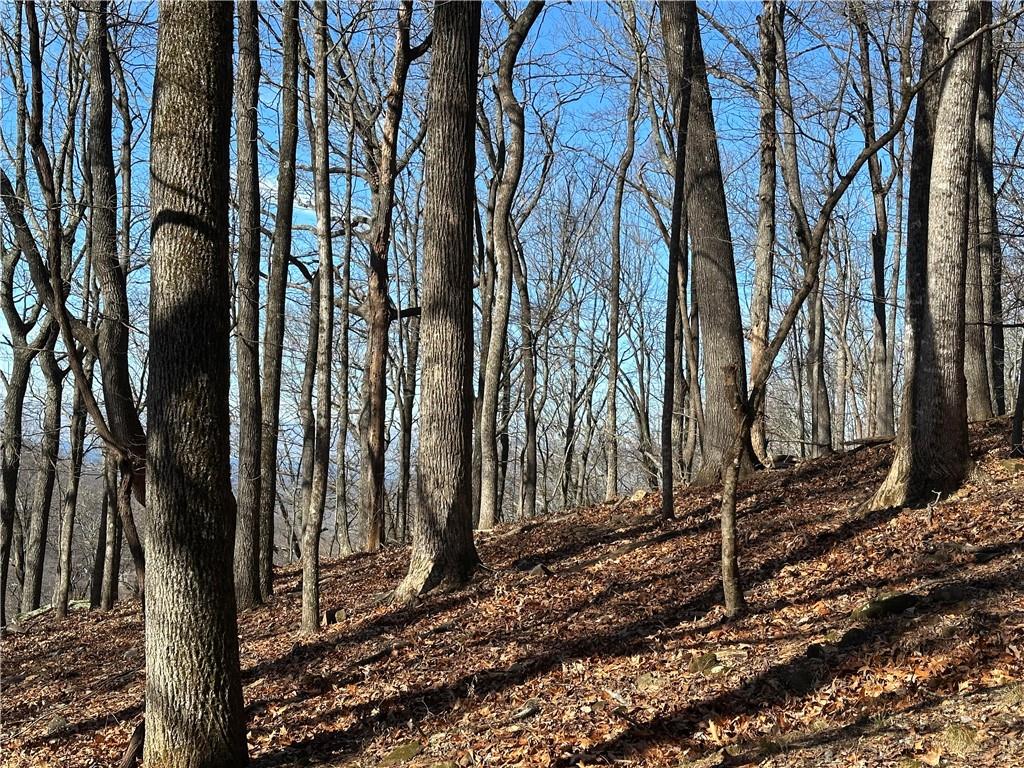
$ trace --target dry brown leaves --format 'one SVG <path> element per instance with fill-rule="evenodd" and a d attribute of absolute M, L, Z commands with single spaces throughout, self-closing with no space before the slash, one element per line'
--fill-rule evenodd
<path fill-rule="evenodd" d="M 744 486 L 740 514 L 744 578 L 751 610 L 743 619 L 725 623 L 719 606 L 717 518 L 713 490 L 681 491 L 675 522 L 658 522 L 654 497 L 574 511 L 557 519 L 508 527 L 480 538 L 483 558 L 494 569 L 460 592 L 431 596 L 414 607 L 370 606 L 370 598 L 393 587 L 405 569 L 405 550 L 324 564 L 324 601 L 344 617 L 311 641 L 298 635 L 298 572 L 282 569 L 271 605 L 240 618 L 243 675 L 253 765 L 566 766 L 572 765 L 841 766 L 1024 765 L 1024 464 L 1006 459 L 1004 421 L 974 434 L 981 472 L 960 494 L 925 508 L 866 513 L 858 507 L 885 474 L 889 448 L 871 448 L 756 477 Z M 42 616 L 24 634 L 3 639 L 2 754 L 5 765 L 107 766 L 119 756 L 141 714 L 143 682 L 142 628 L 137 604 L 125 603 L 109 614 L 79 613 L 58 627 Z M 891 594 L 910 594 L 911 609 L 867 620 L 850 615 L 866 601 Z"/>

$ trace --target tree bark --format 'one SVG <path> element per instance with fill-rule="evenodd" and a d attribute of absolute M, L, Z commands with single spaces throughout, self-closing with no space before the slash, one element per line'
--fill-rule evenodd
<path fill-rule="evenodd" d="M 912 151 L 907 262 L 908 375 L 895 454 L 889 474 L 870 502 L 873 508 L 894 507 L 957 489 L 970 467 L 964 371 L 964 292 L 968 231 L 967 215 L 975 142 L 975 109 L 977 100 L 978 44 L 974 42 L 953 56 L 943 73 L 919 94 Z M 938 64 L 944 53 L 979 28 L 981 2 L 962 0 L 948 5 L 929 5 L 921 70 L 927 72 Z"/>
<path fill-rule="evenodd" d="M 60 444 L 63 380 L 65 372 L 60 369 L 54 353 L 55 335 L 51 335 L 49 342 L 40 355 L 40 364 L 46 384 L 46 389 L 40 446 L 39 465 L 31 508 L 25 548 L 25 580 L 20 601 L 20 609 L 23 614 L 40 607 L 52 499 Z"/>
<path fill-rule="evenodd" d="M 422 281 L 421 351 L 423 362 L 417 482 L 417 505 L 412 527 L 413 543 L 408 574 L 395 592 L 400 602 L 435 588 L 454 588 L 469 579 L 479 561 L 472 538 L 472 504 L 473 331 L 472 326 L 474 182 L 475 164 L 475 119 L 481 7 L 479 2 L 463 3 L 440 3 L 434 11 L 433 56 L 428 91 L 425 175 L 424 250 Z"/>
<path fill-rule="evenodd" d="M 263 348 L 263 377 L 261 385 L 261 407 L 262 413 L 260 463 L 260 590 L 264 600 L 273 592 L 274 523 L 277 494 L 278 446 L 285 302 L 288 267 L 292 244 L 292 220 L 295 190 L 295 164 L 298 128 L 298 0 L 285 0 L 282 23 L 282 51 L 283 61 L 281 107 L 281 132 L 277 181 L 276 213 L 267 287 L 267 301 Z"/>
<path fill-rule="evenodd" d="M 316 80 L 314 114 L 314 184 L 320 280 L 319 312 L 320 316 L 317 361 L 317 394 L 315 434 L 314 467 L 309 505 L 306 511 L 303 529 L 302 604 L 301 630 L 309 634 L 319 629 L 319 551 L 329 471 L 331 434 L 331 370 L 333 355 L 334 273 L 331 232 L 330 171 L 328 124 L 327 69 L 328 24 L 326 0 L 317 0 L 314 6 L 315 24 L 314 64 Z"/>
<path fill-rule="evenodd" d="M 262 413 L 260 394 L 259 334 L 261 244 L 260 240 L 261 218 L 258 129 L 259 87 L 261 72 L 259 41 L 258 6 L 253 0 L 243 0 L 238 5 L 238 62 L 236 104 L 238 225 L 239 233 L 238 250 L 236 355 L 239 408 L 238 441 L 238 512 L 234 556 L 236 598 L 238 610 L 246 610 L 262 603 L 260 560 L 261 433 Z"/>
<path fill-rule="evenodd" d="M 664 518 L 673 518 L 673 413 L 675 405 L 675 382 L 678 366 L 675 351 L 680 282 L 685 286 L 685 266 L 689 211 L 693 201 L 687 198 L 687 171 L 692 160 L 690 144 L 696 137 L 691 138 L 690 125 L 698 122 L 698 104 L 693 92 L 694 75 L 705 78 L 703 86 L 707 87 L 702 54 L 696 53 L 700 46 L 695 3 L 663 3 L 661 7 L 661 25 L 668 71 L 672 121 L 675 127 L 673 185 L 667 277 L 668 286 L 665 313 L 664 348 L 663 403 L 661 425 L 661 513 Z M 708 92 L 706 105 L 710 117 L 710 96 Z M 698 64 L 701 72 L 695 72 Z"/>
<path fill-rule="evenodd" d="M 755 369 L 759 366 L 768 345 L 774 274 L 774 264 L 776 233 L 776 193 L 777 181 L 776 158 L 777 137 L 776 120 L 776 94 L 777 50 L 774 33 L 778 8 L 777 0 L 763 0 L 761 15 L 758 20 L 760 51 L 761 56 L 757 73 L 757 90 L 759 109 L 759 158 L 760 166 L 756 239 L 754 249 L 755 268 L 754 289 L 750 311 L 751 333 L 751 368 Z M 759 461 L 765 463 L 769 461 L 764 407 L 763 403 L 754 415 L 751 438 L 752 448 Z"/>
<path fill-rule="evenodd" d="M 522 174 L 525 149 L 525 119 L 522 105 L 516 96 L 513 86 L 513 74 L 520 49 L 544 6 L 543 0 L 532 0 L 514 22 L 502 50 L 495 87 L 502 112 L 509 122 L 504 162 L 497 186 L 491 226 L 496 269 L 490 331 L 486 354 L 482 362 L 484 381 L 480 418 L 481 464 L 479 528 L 488 530 L 501 521 L 501 510 L 498 505 L 498 466 L 497 419 L 502 367 L 506 348 L 511 297 L 513 245 L 511 212 Z"/>
<path fill-rule="evenodd" d="M 240 672 L 232 559 L 235 521 L 230 466 L 229 389 L 230 364 L 228 215 L 232 86 L 232 4 L 184 4 L 168 1 L 160 3 L 150 159 L 151 188 L 150 377 L 147 397 L 149 505 L 146 543 L 151 569 L 145 604 L 146 642 L 146 717 L 145 764 L 150 768 L 198 768 L 215 765 L 230 768 L 248 763 Z"/>

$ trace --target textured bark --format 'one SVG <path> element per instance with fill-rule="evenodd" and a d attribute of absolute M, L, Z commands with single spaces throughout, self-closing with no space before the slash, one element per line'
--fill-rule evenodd
<path fill-rule="evenodd" d="M 105 560 L 107 536 L 108 506 L 108 497 L 104 489 L 101 500 L 100 511 L 97 529 L 97 544 L 94 554 L 90 582 L 90 609 L 96 609 L 101 606 L 104 568 Z"/>
<path fill-rule="evenodd" d="M 103 302 L 96 340 L 107 425 L 121 448 L 125 449 L 137 496 L 144 502 L 144 471 L 146 439 L 133 395 L 128 360 L 129 328 L 129 312 L 127 292 L 127 265 L 119 258 L 117 217 L 118 203 L 112 143 L 112 95 L 110 55 L 108 50 L 107 3 L 101 0 L 86 15 L 89 22 L 90 82 L 89 161 L 92 204 L 90 233 L 93 263 Z"/>
<path fill-rule="evenodd" d="M 638 115 L 640 75 L 635 73 L 631 82 L 629 100 L 626 113 L 626 133 L 622 152 L 615 170 L 614 195 L 612 207 L 610 255 L 609 308 L 607 354 L 608 358 L 608 400 L 605 439 L 607 470 L 605 489 L 605 499 L 610 500 L 618 496 L 619 474 L 618 418 L 617 402 L 619 370 L 619 325 L 621 282 L 621 222 L 626 179 L 635 152 L 636 136 L 636 123 Z"/>
<path fill-rule="evenodd" d="M 872 434 L 876 436 L 892 435 L 895 431 L 895 417 L 892 372 L 888 357 L 890 327 L 887 318 L 886 257 L 889 226 L 886 199 L 888 190 L 883 181 L 880 158 L 875 153 L 868 161 L 869 175 L 874 209 L 874 227 L 870 239 L 872 259 L 872 317 L 873 327 L 870 366 L 872 405 L 870 420 Z M 850 15 L 856 30 L 863 102 L 863 129 L 865 146 L 869 146 L 876 140 L 874 90 L 870 56 L 868 23 L 863 3 L 858 2 L 850 4 Z"/>
<path fill-rule="evenodd" d="M 977 152 L 976 156 L 979 256 L 983 277 L 986 325 L 985 329 L 988 372 L 995 415 L 1006 414 L 1003 314 L 1002 303 L 1002 261 L 993 174 L 994 146 L 995 80 L 993 74 L 993 56 L 992 31 L 987 31 L 982 38 L 977 115 Z M 983 23 L 990 23 L 991 5 L 986 3 L 982 5 Z"/>
<path fill-rule="evenodd" d="M 317 270 L 310 283 L 310 297 L 308 331 L 305 358 L 297 408 L 302 441 L 298 475 L 298 496 L 294 503 L 294 520 L 289 542 L 296 559 L 301 558 L 301 541 L 303 522 L 309 506 L 313 480 L 315 445 L 315 420 L 313 402 L 319 346 L 321 319 L 319 307 L 321 299 L 321 273 Z"/>
<path fill-rule="evenodd" d="M 668 286 L 665 313 L 664 348 L 663 403 L 661 425 L 661 461 L 662 517 L 673 517 L 673 413 L 675 405 L 675 383 L 679 367 L 676 357 L 676 325 L 679 312 L 680 281 L 685 286 L 685 266 L 689 208 L 692 203 L 687 197 L 687 173 L 690 157 L 690 125 L 697 122 L 696 113 L 698 106 L 693 96 L 693 83 L 697 58 L 695 53 L 700 45 L 696 28 L 696 4 L 665 3 L 661 5 L 661 26 L 669 78 L 669 88 L 674 136 L 673 192 L 671 212 L 667 278 Z M 701 52 L 699 62 L 706 89 L 706 73 L 703 69 L 703 56 Z M 710 117 L 710 96 L 708 92 L 706 106 Z"/>
<path fill-rule="evenodd" d="M 320 279 L 319 314 L 319 333 L 316 372 L 317 378 L 314 462 L 311 492 L 303 528 L 302 603 L 301 628 L 303 632 L 315 632 L 319 626 L 319 551 L 328 479 L 331 436 L 331 370 L 333 354 L 334 275 L 331 228 L 327 77 L 327 8 L 325 0 L 318 0 L 313 8 L 316 21 L 314 56 L 316 83 L 314 114 L 314 182 Z"/>
<path fill-rule="evenodd" d="M 986 331 L 985 296 L 979 226 L 979 176 L 972 167 L 971 173 L 968 218 L 968 242 L 966 258 L 965 295 L 965 336 L 964 369 L 967 392 L 967 413 L 969 421 L 978 421 L 992 418 L 993 414 L 986 346 Z"/>
<path fill-rule="evenodd" d="M 808 336 L 807 369 L 808 380 L 807 385 L 810 395 L 812 457 L 826 456 L 832 452 L 831 404 L 825 376 L 825 344 L 826 336 L 824 304 L 825 273 L 820 271 L 812 296 L 809 309 Z"/>
<path fill-rule="evenodd" d="M 111 610 L 119 596 L 121 558 L 124 534 L 121 516 L 118 512 L 119 497 L 118 470 L 118 461 L 112 451 L 106 450 L 104 456 L 104 467 L 105 501 L 107 505 L 105 543 L 101 588 L 100 609 Z"/>
<path fill-rule="evenodd" d="M 699 29 L 694 32 L 693 53 L 693 85 L 691 98 L 686 170 L 686 203 L 690 220 L 702 223 L 690 233 L 692 260 L 693 290 L 701 302 L 702 357 L 706 378 L 704 409 L 703 463 L 695 478 L 696 483 L 717 482 L 734 433 L 734 419 L 722 372 L 727 365 L 736 365 L 741 397 L 746 398 L 746 379 L 745 358 L 733 248 L 707 72 Z M 741 458 L 740 477 L 750 471 L 754 463 L 749 441 Z"/>
<path fill-rule="evenodd" d="M 50 341 L 40 354 L 40 364 L 46 384 L 46 388 L 40 445 L 40 467 L 36 476 L 36 483 L 32 500 L 25 546 L 25 579 L 20 600 L 20 610 L 24 613 L 40 607 L 40 603 L 51 508 L 60 443 L 63 381 L 65 372 L 60 369 L 54 353 L 55 335 L 51 335 Z"/>
<path fill-rule="evenodd" d="M 526 277 L 526 267 L 520 246 L 513 260 L 513 270 L 519 296 L 521 347 L 523 374 L 524 427 L 521 481 L 521 492 L 519 518 L 533 518 L 537 512 L 537 428 L 538 424 L 536 403 L 537 389 L 537 368 L 536 337 L 528 283 Z"/>
<path fill-rule="evenodd" d="M 513 75 L 520 49 L 544 6 L 543 0 L 533 0 L 515 20 L 502 50 L 495 87 L 501 109 L 509 124 L 504 162 L 496 190 L 492 222 L 493 244 L 496 270 L 490 332 L 486 353 L 482 362 L 484 382 L 480 416 L 481 466 L 479 528 L 488 530 L 501 521 L 501 510 L 498 504 L 498 466 L 497 419 L 502 367 L 506 349 L 512 285 L 513 238 L 511 212 L 522 174 L 525 149 L 525 119 L 522 105 L 516 96 L 513 86 Z"/>
<path fill-rule="evenodd" d="M 967 216 L 975 137 L 975 110 L 977 98 L 978 44 L 974 42 L 956 54 L 939 77 L 919 95 L 911 169 L 907 265 L 908 375 L 894 460 L 887 477 L 870 502 L 874 509 L 897 506 L 957 489 L 970 468 L 964 371 L 964 291 L 968 230 Z M 947 5 L 929 5 L 921 70 L 927 72 L 940 61 L 943 53 L 979 28 L 981 2 L 961 0 Z"/>
<path fill-rule="evenodd" d="M 276 215 L 268 277 L 266 316 L 263 345 L 263 378 L 261 384 L 261 404 L 262 414 L 260 464 L 261 487 L 260 500 L 260 593 L 265 600 L 273 591 L 274 519 L 277 494 L 277 470 L 284 312 L 288 265 L 292 244 L 292 218 L 295 190 L 295 163 L 298 127 L 298 0 L 285 0 L 282 24 L 282 52 L 283 59 L 281 109 L 281 132 L 277 181 Z"/>
<path fill-rule="evenodd" d="M 361 312 L 368 326 L 364 372 L 363 403 L 359 422 L 362 460 L 360 492 L 366 551 L 376 552 L 384 542 L 385 496 L 385 452 L 386 364 L 389 326 L 393 318 L 388 293 L 388 252 L 391 244 L 399 130 L 404 108 L 406 79 L 411 62 L 418 54 L 410 47 L 410 28 L 413 6 L 412 0 L 403 0 L 398 11 L 398 28 L 392 77 L 387 94 L 382 138 L 378 141 L 373 123 L 364 125 L 366 143 L 378 149 L 379 155 L 371 159 L 376 171 L 376 181 L 372 190 L 372 221 L 369 239 L 369 269 L 366 300 Z"/>
<path fill-rule="evenodd" d="M 750 311 L 751 333 L 751 368 L 756 369 L 761 363 L 768 345 L 773 286 L 776 231 L 776 195 L 777 181 L 776 158 L 777 137 L 776 120 L 776 95 L 777 49 L 774 32 L 778 10 L 777 0 L 763 0 L 762 11 L 759 21 L 760 62 L 757 72 L 757 90 L 759 110 L 759 157 L 760 169 L 758 193 L 758 215 L 754 254 L 755 266 L 754 287 Z M 764 407 L 762 403 L 754 415 L 751 438 L 752 449 L 762 464 L 769 460 L 767 443 Z"/>
<path fill-rule="evenodd" d="M 229 387 L 230 368 L 228 215 L 232 86 L 232 4 L 184 4 L 168 1 L 160 3 L 151 141 L 151 191 L 150 374 L 147 398 L 149 492 L 147 546 L 151 569 L 145 605 L 146 641 L 146 717 L 145 764 L 150 768 L 240 767 L 248 762 L 240 676 L 232 559 L 235 519 L 230 470 Z"/>
<path fill-rule="evenodd" d="M 260 583 L 260 500 L 262 484 L 260 464 L 262 409 L 260 399 L 259 340 L 260 276 L 261 247 L 260 243 L 261 207 L 259 184 L 258 103 L 261 71 L 257 3 L 251 0 L 243 0 L 238 5 L 238 62 L 236 102 L 238 230 L 239 230 L 237 292 L 236 367 L 239 405 L 238 444 L 238 512 L 234 556 L 236 598 L 239 610 L 246 610 L 262 602 Z"/>
<path fill-rule="evenodd" d="M 481 3 L 448 2 L 437 5 L 434 13 L 433 54 L 428 91 L 425 168 L 424 248 L 421 295 L 421 350 L 423 364 L 417 482 L 417 505 L 412 527 L 413 543 L 408 574 L 396 591 L 396 599 L 405 600 L 432 589 L 457 587 L 469 578 L 479 561 L 472 539 L 472 471 L 473 241 L 476 99 Z"/>

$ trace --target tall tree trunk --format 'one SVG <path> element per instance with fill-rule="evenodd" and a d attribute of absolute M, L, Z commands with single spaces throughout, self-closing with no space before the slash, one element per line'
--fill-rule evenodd
<path fill-rule="evenodd" d="M 965 291 L 965 339 L 964 370 L 967 393 L 967 414 L 969 422 L 991 419 L 993 414 L 987 357 L 985 324 L 987 320 L 985 309 L 986 298 L 983 281 L 983 271 L 979 226 L 979 175 L 972 166 L 968 216 L 968 242 L 966 260 Z"/>
<path fill-rule="evenodd" d="M 298 127 L 298 0 L 284 0 L 282 27 L 282 53 L 283 59 L 281 109 L 281 132 L 277 178 L 276 213 L 267 287 L 266 323 L 263 342 L 263 377 L 261 385 L 261 407 L 262 413 L 260 463 L 260 589 L 265 600 L 273 592 L 274 526 L 275 507 L 277 498 L 278 438 L 280 419 L 281 374 L 284 334 L 284 320 L 288 265 L 291 256 L 293 212 L 295 191 L 295 163 Z"/>
<path fill-rule="evenodd" d="M 750 310 L 751 334 L 751 369 L 759 366 L 767 348 L 772 301 L 776 231 L 776 192 L 777 182 L 776 159 L 777 136 L 776 121 L 776 66 L 777 50 L 774 33 L 778 8 L 777 0 L 763 0 L 762 11 L 759 21 L 760 65 L 757 72 L 757 89 L 759 109 L 759 155 L 760 169 L 758 193 L 758 216 L 754 252 L 755 266 L 754 289 Z M 754 453 L 763 464 L 769 462 L 764 408 L 763 403 L 754 415 L 751 440 Z"/>
<path fill-rule="evenodd" d="M 108 49 L 107 1 L 102 0 L 86 15 L 89 24 L 90 91 L 89 136 L 89 166 L 92 206 L 90 228 L 92 259 L 103 302 L 96 339 L 107 425 L 121 447 L 128 451 L 124 458 L 130 468 L 133 488 L 140 501 L 145 502 L 145 453 L 146 437 L 133 394 L 128 356 L 130 323 L 127 289 L 128 253 L 119 255 L 117 216 L 118 202 L 112 142 L 112 116 L 113 104 L 110 53 Z M 126 179 L 130 178 L 130 145 L 126 148 L 122 144 L 122 153 L 128 152 Z M 130 200 L 130 180 L 123 196 Z M 134 528 L 134 520 L 125 520 L 125 526 Z M 122 225 L 130 230 L 130 220 Z M 130 134 L 130 123 L 123 127 Z"/>
<path fill-rule="evenodd" d="M 246 610 L 262 602 L 260 583 L 260 498 L 262 484 L 260 470 L 262 410 L 260 399 L 259 333 L 261 245 L 260 241 L 261 211 L 258 130 L 259 83 L 261 75 L 258 11 L 256 1 L 244 0 L 238 4 L 238 63 L 236 104 L 238 225 L 239 231 L 238 251 L 236 357 L 239 406 L 238 443 L 238 508 L 234 560 L 236 599 L 239 610 Z"/>
<path fill-rule="evenodd" d="M 186 4 L 167 1 L 160 3 L 151 138 L 151 192 L 150 373 L 147 397 L 149 502 L 146 549 L 152 566 L 145 601 L 146 710 L 145 763 L 148 768 L 197 768 L 215 765 L 230 768 L 248 763 L 240 672 L 232 558 L 236 506 L 231 489 L 229 407 L 230 385 L 229 184 L 232 83 L 232 3 Z"/>
<path fill-rule="evenodd" d="M 996 98 L 993 70 L 994 49 L 991 30 L 983 34 L 982 43 L 977 114 L 977 151 L 976 160 L 978 192 L 978 222 L 979 256 L 983 273 L 987 278 L 983 285 L 985 306 L 987 362 L 994 410 L 996 415 L 1004 415 L 1006 411 L 1003 315 L 1002 302 L 1002 262 L 993 173 L 994 147 L 994 118 Z M 991 4 L 983 3 L 983 25 L 991 22 Z"/>
<path fill-rule="evenodd" d="M 870 419 L 872 433 L 877 436 L 893 435 L 895 431 L 895 417 L 891 371 L 888 361 L 889 333 L 893 331 L 887 323 L 886 257 L 889 227 L 888 223 L 887 190 L 883 182 L 881 163 L 876 153 L 868 161 L 869 174 L 874 208 L 874 227 L 870 239 L 872 259 L 872 315 L 873 329 L 870 364 L 871 388 L 873 398 Z M 851 17 L 857 32 L 859 65 L 861 72 L 862 97 L 864 102 L 864 116 L 863 129 L 865 146 L 870 146 L 876 140 L 873 77 L 870 56 L 868 24 L 864 5 L 860 2 L 850 4 Z"/>
<path fill-rule="evenodd" d="M 522 248 L 517 239 L 517 247 L 513 262 L 513 271 L 519 296 L 521 345 L 522 349 L 524 416 L 524 440 L 522 461 L 521 482 L 520 519 L 531 518 L 537 515 L 537 410 L 536 406 L 537 378 L 536 336 L 533 326 L 533 316 L 526 271 L 526 263 L 522 256 Z"/>
<path fill-rule="evenodd" d="M 810 394 L 812 457 L 821 457 L 832 453 L 832 437 L 830 400 L 825 375 L 825 342 L 826 338 L 824 304 L 824 296 L 826 273 L 823 269 L 818 276 L 809 309 L 807 367 L 808 380 L 807 385 Z"/>
<path fill-rule="evenodd" d="M 525 121 L 523 108 L 514 91 L 513 74 L 520 49 L 544 6 L 543 0 L 532 0 L 514 22 L 502 50 L 495 87 L 502 112 L 509 122 L 505 160 L 497 186 L 491 227 L 496 266 L 494 301 L 491 310 L 491 327 L 483 365 L 484 383 L 480 418 L 481 468 L 479 528 L 488 530 L 501 521 L 501 510 L 498 505 L 498 465 L 497 420 L 502 366 L 505 356 L 511 295 L 513 246 L 512 221 L 512 207 L 522 174 L 525 150 Z"/>
<path fill-rule="evenodd" d="M 20 602 L 20 610 L 24 613 L 40 607 L 51 507 L 60 443 L 63 380 L 65 372 L 60 369 L 54 353 L 56 335 L 52 335 L 48 346 L 40 353 L 40 364 L 46 384 L 46 392 L 40 444 L 39 468 L 36 478 L 25 548 L 25 579 Z"/>
<path fill-rule="evenodd" d="M 731 402 L 722 372 L 729 365 L 736 365 L 741 397 L 746 398 L 745 358 L 734 257 L 707 71 L 699 29 L 695 29 L 693 39 L 693 77 L 686 168 L 686 203 L 690 220 L 702 223 L 691 232 L 693 291 L 700 298 L 703 365 L 706 375 L 704 405 L 705 433 L 703 437 L 703 463 L 694 480 L 701 483 L 713 482 L 720 478 L 724 459 L 731 444 L 735 428 Z M 754 464 L 752 448 L 747 444 L 741 456 L 740 477 L 750 471 Z"/>
<path fill-rule="evenodd" d="M 329 121 L 327 70 L 328 25 L 326 0 L 317 0 L 314 7 L 316 21 L 314 64 L 316 77 L 314 151 L 314 182 L 320 281 L 319 311 L 320 315 L 317 361 L 317 395 L 315 433 L 314 467 L 309 505 L 306 511 L 303 529 L 302 605 L 301 630 L 309 634 L 319 628 L 319 551 L 330 462 L 333 340 L 334 312 L 334 274 L 331 232 Z"/>
<path fill-rule="evenodd" d="M 393 318 L 388 293 L 388 253 L 391 243 L 399 129 L 404 107 L 406 78 L 410 64 L 426 48 L 410 46 L 410 28 L 413 5 L 412 0 L 403 0 L 398 11 L 398 28 L 392 78 L 385 101 L 385 111 L 382 140 L 372 142 L 379 145 L 379 158 L 374 158 L 377 179 L 372 192 L 372 221 L 369 239 L 369 269 L 367 290 L 362 315 L 367 324 L 367 336 L 364 371 L 363 403 L 359 421 L 362 461 L 360 492 L 366 551 L 375 553 L 384 542 L 385 500 L 385 471 L 386 365 L 389 326 Z M 372 133 L 373 126 L 365 128 Z"/>
<path fill-rule="evenodd" d="M 605 499 L 610 500 L 618 496 L 619 474 L 619 447 L 617 402 L 619 369 L 619 326 L 621 278 L 622 213 L 626 179 L 635 152 L 636 136 L 636 124 L 639 108 L 639 96 L 640 74 L 635 72 L 631 81 L 629 98 L 626 114 L 626 132 L 624 144 L 615 172 L 614 195 L 612 207 L 610 255 L 609 308 L 607 353 L 608 357 L 608 409 L 605 436 L 605 448 L 607 464 Z"/>
<path fill-rule="evenodd" d="M 302 439 L 298 476 L 298 492 L 293 504 L 293 528 L 288 542 L 296 559 L 301 558 L 301 540 L 305 517 L 310 504 L 315 458 L 315 419 L 313 402 L 321 328 L 320 304 L 322 295 L 322 276 L 319 269 L 310 280 L 310 301 L 306 351 L 297 409 Z"/>
<path fill-rule="evenodd" d="M 960 51 L 918 96 L 911 170 L 907 264 L 908 373 L 895 455 L 888 475 L 871 502 L 873 508 L 893 507 L 958 488 L 970 466 L 964 371 L 964 284 L 968 242 L 967 217 L 975 142 L 975 119 L 979 46 L 976 42 Z M 980 27 L 980 1 L 962 0 L 948 5 L 929 5 L 921 71 L 928 72 L 938 64 L 944 53 Z"/>
<path fill-rule="evenodd" d="M 340 317 L 338 339 L 339 435 L 337 448 L 335 498 L 335 534 L 342 556 L 354 552 L 348 516 L 348 483 L 347 452 L 350 410 L 349 383 L 350 348 L 349 344 L 351 260 L 354 235 L 351 226 L 345 226 L 344 249 L 342 258 L 339 302 L 340 306 Z M 346 186 L 344 220 L 351 223 L 352 217 L 353 185 L 353 161 L 355 130 L 354 115 L 350 104 L 346 161 Z"/>
<path fill-rule="evenodd" d="M 481 5 L 474 2 L 439 4 L 434 11 L 433 56 L 428 91 L 425 179 L 424 244 L 421 323 L 423 366 L 417 482 L 417 503 L 413 526 L 413 543 L 408 574 L 396 591 L 397 600 L 407 600 L 430 589 L 455 587 L 468 580 L 479 561 L 472 539 L 472 360 L 474 343 L 472 326 L 473 240 L 476 96 Z"/>
<path fill-rule="evenodd" d="M 665 309 L 663 399 L 661 427 L 661 515 L 666 518 L 673 518 L 673 440 L 672 436 L 675 387 L 678 365 L 675 354 L 677 316 L 679 312 L 679 296 L 680 282 L 685 285 L 686 279 L 679 280 L 681 274 L 685 275 L 686 245 L 690 200 L 685 200 L 690 141 L 690 124 L 696 122 L 696 106 L 692 85 L 696 59 L 694 52 L 699 45 L 695 3 L 666 3 L 661 5 L 661 27 L 668 70 L 672 121 L 675 129 L 673 184 L 667 278 L 668 289 Z M 705 77 L 701 55 L 701 74 Z M 710 111 L 710 95 L 706 106 Z"/>

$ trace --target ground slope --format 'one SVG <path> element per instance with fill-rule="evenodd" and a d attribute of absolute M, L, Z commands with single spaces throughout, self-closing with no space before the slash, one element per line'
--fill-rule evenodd
<path fill-rule="evenodd" d="M 717 518 L 714 491 L 680 491 L 675 522 L 659 523 L 655 496 L 575 511 L 556 519 L 501 529 L 482 538 L 481 554 L 492 569 L 462 592 L 432 596 L 414 607 L 368 606 L 369 598 L 395 586 L 406 564 L 405 550 L 326 563 L 324 600 L 340 617 L 313 640 L 299 636 L 298 572 L 280 571 L 272 604 L 241 617 L 242 660 L 253 763 L 261 768 L 313 765 L 506 766 L 666 765 L 739 766 L 1024 766 L 1024 463 L 1007 459 L 1005 421 L 973 430 L 980 473 L 957 495 L 924 508 L 865 513 L 858 507 L 883 477 L 891 451 L 878 446 L 761 475 L 743 486 L 739 520 L 743 574 L 751 609 L 746 618 L 726 624 L 719 606 Z M 125 603 L 109 614 L 79 612 L 57 628 L 46 615 L 3 641 L 0 759 L 5 765 L 109 766 L 120 754 L 141 714 L 143 679 L 142 627 L 137 604 Z"/>

